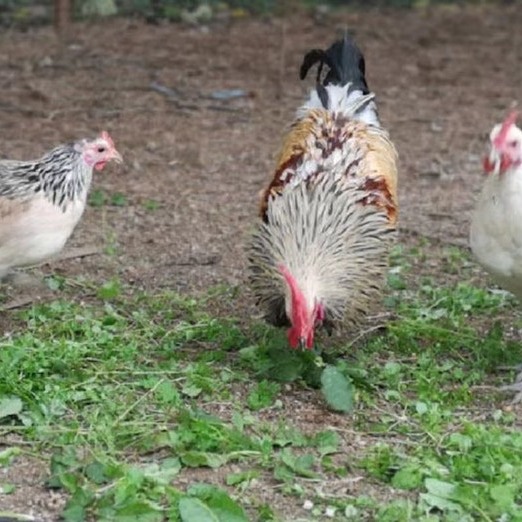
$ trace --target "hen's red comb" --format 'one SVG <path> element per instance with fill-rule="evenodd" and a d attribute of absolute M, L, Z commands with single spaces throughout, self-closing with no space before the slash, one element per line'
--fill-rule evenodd
<path fill-rule="evenodd" d="M 512 110 L 503 122 L 500 130 L 498 134 L 493 141 L 493 145 L 497 148 L 502 147 L 507 138 L 507 134 L 511 126 L 515 124 L 519 114 L 518 111 Z"/>
<path fill-rule="evenodd" d="M 109 143 L 110 146 L 115 149 L 115 147 L 114 143 L 112 139 L 107 131 L 102 131 L 100 137 Z"/>

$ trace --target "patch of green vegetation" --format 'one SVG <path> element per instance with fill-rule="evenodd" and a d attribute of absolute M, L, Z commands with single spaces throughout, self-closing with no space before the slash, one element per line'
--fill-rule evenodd
<path fill-rule="evenodd" d="M 121 193 L 117 192 L 110 194 L 105 191 L 101 189 L 96 189 L 90 192 L 88 200 L 89 205 L 93 207 L 114 206 L 127 206 L 127 199 L 125 195 Z"/>
<path fill-rule="evenodd" d="M 371 324 L 367 335 L 358 334 L 355 339 L 332 342 L 325 336 L 316 352 L 288 350 L 284 333 L 257 322 L 246 324 L 233 317 L 215 315 L 214 302 L 236 299 L 236 290 L 220 287 L 199 298 L 175 295 L 134 293 L 117 279 L 96 285 L 55 276 L 47 278 L 47 285 L 64 298 L 15 313 L 20 327 L 0 341 L 0 438 L 16 432 L 23 443 L 0 452 L 0 466 L 15 466 L 20 455 L 44 454 L 50 463 L 49 487 L 64 489 L 70 496 L 63 515 L 65 520 L 281 520 L 277 505 L 287 505 L 305 520 L 450 521 L 522 519 L 522 439 L 516 415 L 500 408 L 507 398 L 496 392 L 499 366 L 522 361 L 522 344 L 505 338 L 501 323 L 490 318 L 499 312 L 510 321 L 518 311 L 509 295 L 463 283 L 471 269 L 466 254 L 450 248 L 439 253 L 442 261 L 453 267 L 442 286 L 430 274 L 413 276 L 430 246 L 420 242 L 414 249 L 397 248 L 393 254 L 387 310 L 382 330 Z M 269 490 L 275 482 L 279 504 L 260 501 L 259 489 Z M 190 477 L 207 469 L 221 471 L 203 482 Z M 12 492 L 14 485 L 0 482 L 0 496 Z"/>
<path fill-rule="evenodd" d="M 152 199 L 146 199 L 142 204 L 145 209 L 151 212 L 153 212 L 159 208 L 161 204 L 157 201 Z"/>

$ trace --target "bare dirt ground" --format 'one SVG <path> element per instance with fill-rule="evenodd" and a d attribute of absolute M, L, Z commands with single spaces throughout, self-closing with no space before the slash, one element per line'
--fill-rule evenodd
<path fill-rule="evenodd" d="M 119 19 L 91 24 L 75 24 L 73 37 L 67 43 L 59 42 L 50 28 L 0 34 L 0 128 L 3 137 L 0 152 L 3 157 L 26 159 L 35 157 L 59 143 L 109 130 L 126 161 L 124 168 L 111 167 L 96 176 L 93 188 L 126 195 L 126 205 L 89 207 L 68 248 L 95 247 L 99 254 L 57 261 L 43 270 L 70 276 L 81 275 L 100 281 L 116 276 L 137 288 L 189 291 L 203 289 L 215 283 L 240 284 L 245 278 L 244 238 L 256 217 L 258 192 L 270 174 L 282 134 L 311 84 L 298 81 L 298 69 L 304 52 L 312 47 L 326 47 L 347 28 L 351 29 L 366 55 L 369 87 L 377 93 L 381 116 L 400 152 L 400 241 L 407 242 L 415 234 L 465 246 L 471 204 L 482 183 L 480 159 L 488 131 L 516 101 L 522 101 L 522 9 L 515 7 L 448 7 L 430 10 L 341 12 L 320 20 L 304 13 L 282 19 L 244 20 L 202 28 L 168 24 L 153 27 L 140 20 Z M 35 510 L 48 520 L 55 520 L 56 507 L 42 489 L 42 472 L 33 466 L 9 469 L 10 480 L 18 485 L 14 508 L 22 510 L 42 495 L 44 504 Z M 246 90 L 250 96 L 226 102 L 210 99 L 213 91 L 232 88 Z M 153 82 L 176 90 L 174 99 L 150 88 Z"/>

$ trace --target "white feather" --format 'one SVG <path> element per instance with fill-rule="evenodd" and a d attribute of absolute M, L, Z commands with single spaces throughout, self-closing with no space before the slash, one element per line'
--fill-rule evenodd
<path fill-rule="evenodd" d="M 9 216 L 0 223 L 0 276 L 5 274 L 11 267 L 20 267 L 34 265 L 42 262 L 60 252 L 76 226 L 85 208 L 85 198 L 75 200 L 69 204 L 65 212 L 42 196 L 34 197 L 27 205 L 20 203 L 21 211 Z"/>
<path fill-rule="evenodd" d="M 506 171 L 501 174 L 492 174 L 487 178 L 473 214 L 470 233 L 470 246 L 479 262 L 492 276 L 499 285 L 515 294 L 522 301 L 522 167 Z"/>
<path fill-rule="evenodd" d="M 267 212 L 267 222 L 262 224 L 254 235 L 250 255 L 252 274 L 251 280 L 260 305 L 269 315 L 275 307 L 284 302 L 289 306 L 286 286 L 277 268 L 281 263 L 291 272 L 311 308 L 315 302 L 322 302 L 327 308 L 333 319 L 340 320 L 344 318 L 348 324 L 356 322 L 378 296 L 384 282 L 393 229 L 389 226 L 386 213 L 372 205 L 365 205 L 360 201 L 370 194 L 363 188 L 364 180 L 356 179 L 341 184 L 330 176 L 324 176 L 314 187 L 308 187 L 304 184 L 286 188 L 282 194 L 272 199 Z"/>
<path fill-rule="evenodd" d="M 352 91 L 348 94 L 351 84 L 349 83 L 343 86 L 335 85 L 329 85 L 325 87 L 328 97 L 328 110 L 334 112 L 343 114 L 351 119 L 375 126 L 380 126 L 380 122 L 377 115 L 377 110 L 374 101 L 375 95 L 372 93 L 365 95 L 359 90 Z M 298 109 L 297 114 L 298 119 L 304 117 L 310 110 L 324 108 L 318 94 L 317 89 L 313 89 L 310 93 L 310 98 L 303 106 Z M 360 109 L 364 104 L 364 108 Z"/>

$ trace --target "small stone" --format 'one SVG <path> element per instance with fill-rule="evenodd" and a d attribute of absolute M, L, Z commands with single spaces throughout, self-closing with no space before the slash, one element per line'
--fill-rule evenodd
<path fill-rule="evenodd" d="M 51 57 L 49 56 L 45 56 L 39 63 L 40 67 L 49 67 L 53 66 L 53 61 Z"/>
<path fill-rule="evenodd" d="M 325 516 L 329 518 L 333 518 L 335 515 L 336 511 L 336 507 L 332 506 L 328 506 L 325 511 Z"/>
<path fill-rule="evenodd" d="M 358 515 L 358 511 L 356 507 L 352 505 L 347 505 L 345 509 L 345 516 L 348 518 L 354 518 Z"/>
<path fill-rule="evenodd" d="M 303 505 L 303 509 L 309 511 L 310 511 L 313 509 L 314 505 L 312 501 L 310 500 L 306 500 Z"/>

